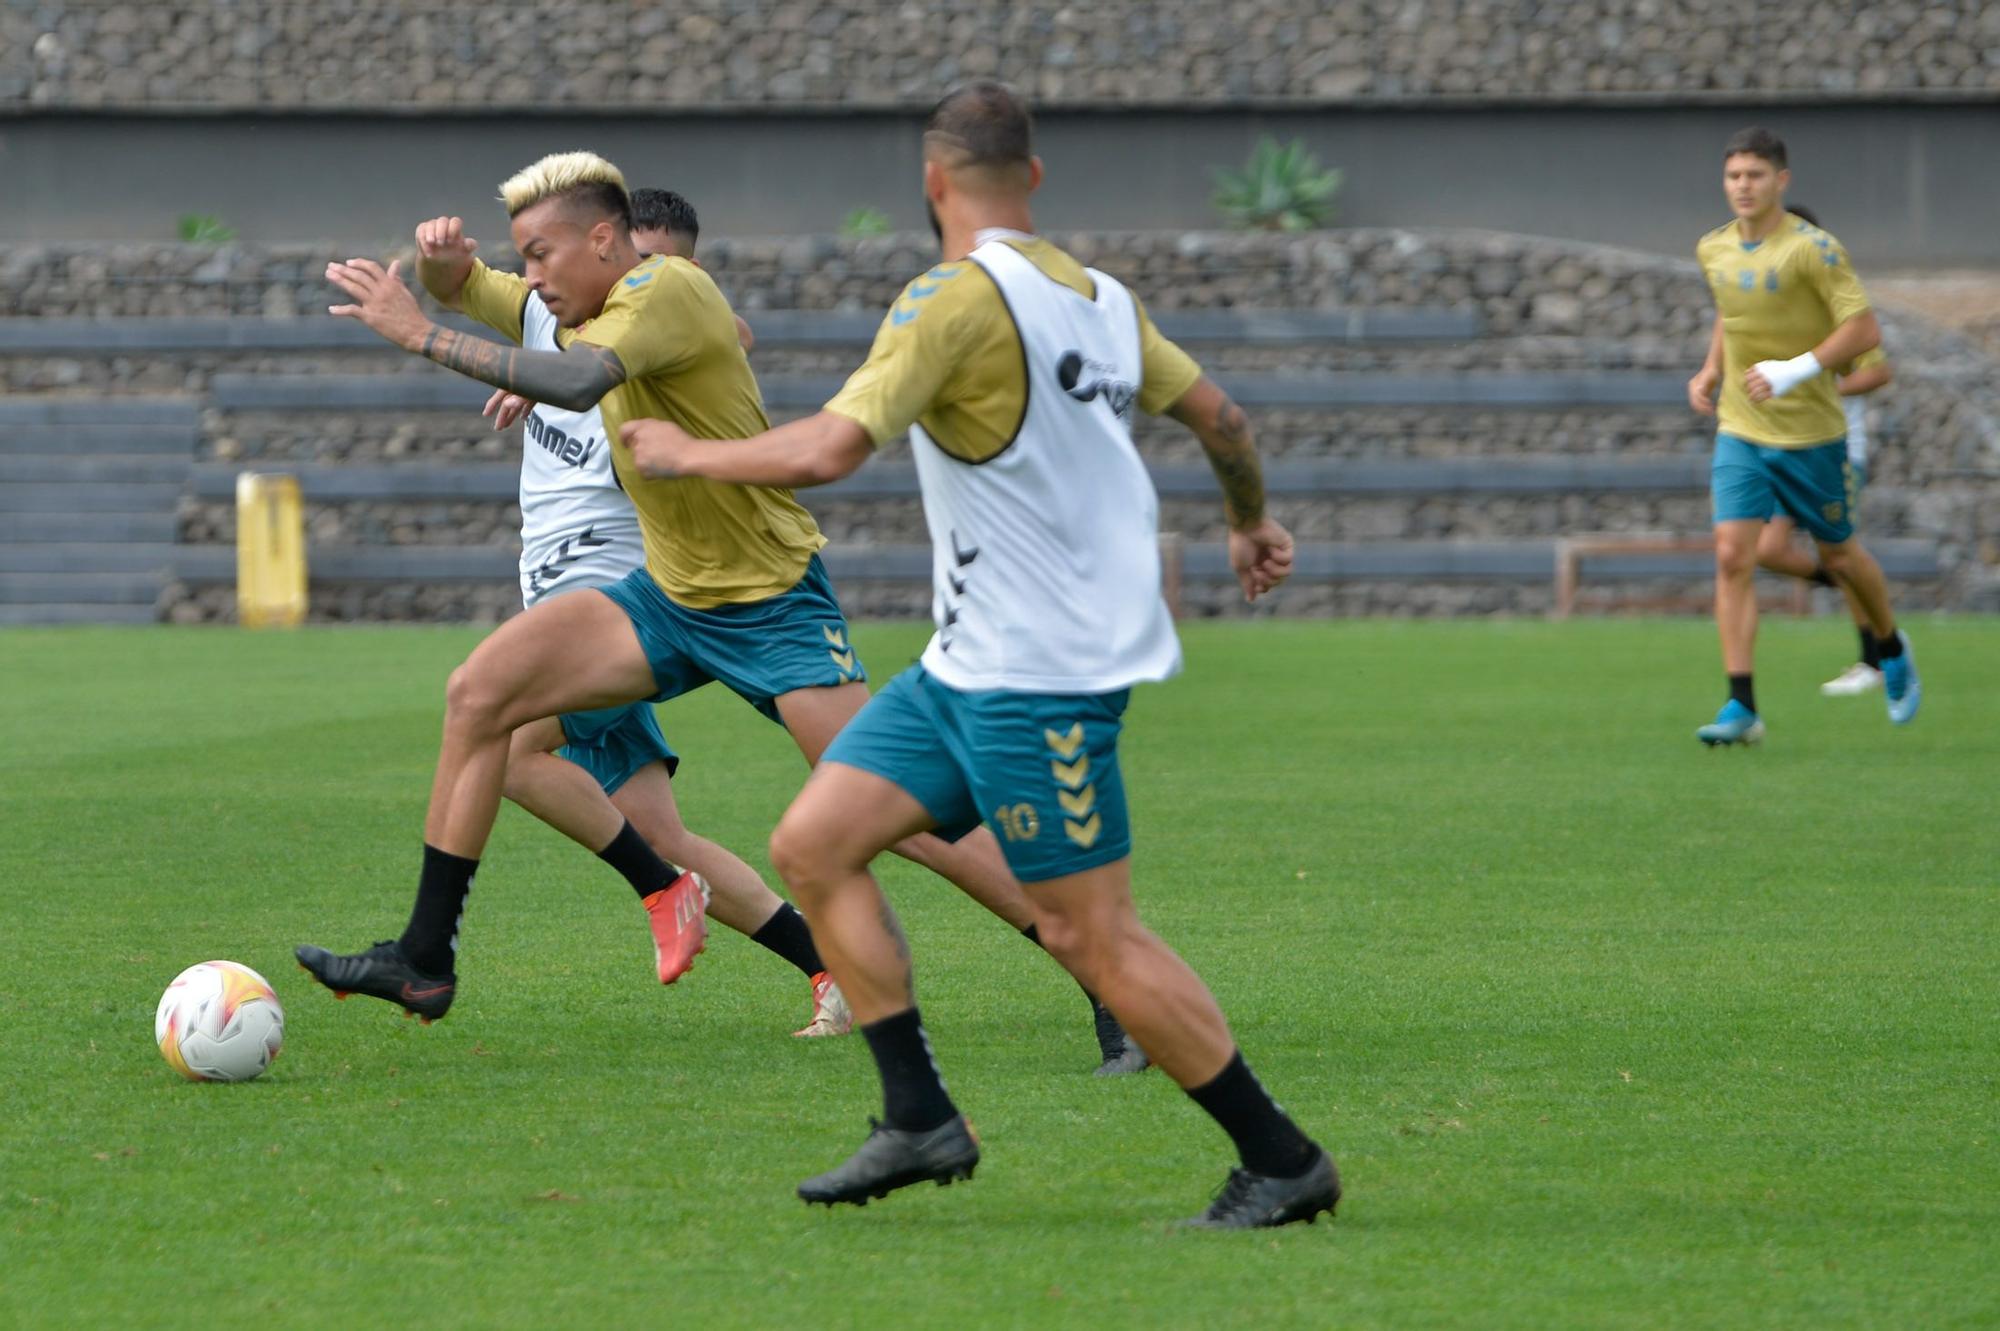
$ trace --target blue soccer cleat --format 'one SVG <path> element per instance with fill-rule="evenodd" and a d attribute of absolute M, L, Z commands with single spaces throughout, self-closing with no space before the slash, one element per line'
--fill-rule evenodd
<path fill-rule="evenodd" d="M 1764 735 L 1765 727 L 1756 714 L 1733 698 L 1721 708 L 1713 722 L 1698 728 L 1696 737 L 1703 743 L 1711 747 L 1738 744 L 1750 745 L 1760 742 Z"/>
<path fill-rule="evenodd" d="M 1905 725 L 1914 719 L 1919 709 L 1922 693 L 1921 683 L 1914 660 L 1913 650 L 1907 636 L 1899 628 L 1896 635 L 1904 649 L 1899 656 L 1882 660 L 1881 664 L 1888 717 L 1895 725 Z"/>

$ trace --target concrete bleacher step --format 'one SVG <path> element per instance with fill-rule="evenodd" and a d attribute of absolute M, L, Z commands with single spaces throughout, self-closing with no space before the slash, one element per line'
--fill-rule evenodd
<path fill-rule="evenodd" d="M 1336 579 L 1438 582 L 1551 582 L 1554 573 L 1557 542 L 1553 537 L 1487 540 L 1397 540 L 1301 543 L 1297 548 L 1294 576 L 1303 582 Z M 496 546 L 313 546 L 306 558 L 314 582 L 426 581 L 431 582 L 510 581 L 516 577 L 516 556 Z M 843 579 L 925 582 L 932 576 L 932 557 L 929 545 L 843 543 L 827 547 L 823 559 L 837 586 Z M 1702 578 L 1713 574 L 1712 555 L 1698 552 L 1584 560 L 1584 570 L 1601 580 L 1652 578 Z M 1891 578 L 1934 579 L 1939 571 L 1937 542 L 1925 539 L 1886 539 L 1869 545 Z M 177 546 L 171 574 L 189 583 L 216 583 L 234 580 L 234 549 L 222 546 Z M 1190 579 L 1233 580 L 1222 542 L 1191 542 L 1184 546 L 1184 573 Z"/>
<path fill-rule="evenodd" d="M 9 512 L 0 517 L 0 548 L 19 543 L 74 542 L 82 538 L 105 544 L 109 548 L 121 543 L 154 543 L 173 542 L 178 531 L 178 518 L 171 509 L 163 512 L 98 513 L 86 515 L 63 513 Z"/>
<path fill-rule="evenodd" d="M 1365 371 L 1333 371 L 1306 373 L 1232 373 L 1218 377 L 1234 398 L 1244 406 L 1281 408 L 1424 407 L 1540 407 L 1611 406 L 1669 407 L 1685 403 L 1685 376 L 1675 373 L 1624 371 L 1411 373 Z M 216 374 L 211 385 L 211 404 L 227 411 L 478 411 L 492 390 L 442 369 L 434 373 L 370 374 Z M 831 399 L 846 381 L 842 375 L 773 375 L 759 380 L 765 403 L 771 408 L 816 407 Z"/>
<path fill-rule="evenodd" d="M 0 626 L 142 625 L 158 623 L 158 613 L 152 603 L 138 604 L 0 603 Z"/>
<path fill-rule="evenodd" d="M 123 542 L 79 541 L 73 532 L 63 541 L 0 543 L 0 574 L 164 574 L 182 560 L 189 549 L 212 550 L 234 559 L 234 547 L 190 547 L 166 542 Z"/>
<path fill-rule="evenodd" d="M 36 483 L 43 484 L 180 483 L 186 480 L 192 460 L 188 454 L 119 453 L 97 452 L 84 456 L 67 456 L 60 453 L 0 453 L 0 485 Z"/>
<path fill-rule="evenodd" d="M 1604 457 L 1571 455 L 1424 459 L 1271 458 L 1264 466 L 1265 485 L 1274 494 L 1536 494 L 1586 492 L 1678 492 L 1707 489 L 1708 457 L 1691 453 L 1648 457 Z M 266 465 L 261 468 L 297 476 L 307 501 L 445 500 L 511 502 L 518 498 L 519 466 L 515 463 L 420 463 Z M 806 492 L 805 500 L 912 499 L 920 493 L 913 462 L 889 460 L 872 464 L 844 480 Z M 1159 494 L 1167 498 L 1214 496 L 1218 490 L 1212 469 L 1203 462 L 1154 462 L 1147 465 Z M 234 495 L 239 464 L 199 463 L 190 470 L 191 493 L 201 499 L 226 499 Z"/>
<path fill-rule="evenodd" d="M 137 572 L 0 572 L 0 604 L 144 605 L 150 607 L 156 602 L 161 586 L 161 577 L 156 571 Z"/>
<path fill-rule="evenodd" d="M 78 398 L 43 395 L 23 395 L 0 400 L 0 429 L 13 430 L 26 426 L 89 427 L 199 427 L 200 405 L 186 397 L 98 397 Z"/>
<path fill-rule="evenodd" d="M 202 317 L 128 317 L 0 318 L 0 354 L 108 354 L 292 350 L 310 351 L 386 349 L 376 334 L 350 321 L 318 318 Z M 1187 343 L 1404 342 L 1459 341 L 1479 337 L 1482 322 L 1477 310 L 1464 307 L 1363 307 L 1342 309 L 1158 311 L 1154 320 L 1166 337 Z M 787 309 L 743 309 L 761 346 L 868 346 L 884 318 L 882 310 L 842 311 Z M 490 335 L 467 320 L 449 316 L 440 322 Z"/>
<path fill-rule="evenodd" d="M 44 422 L 0 427 L 0 462 L 17 456 L 140 455 L 191 458 L 200 443 L 201 433 L 199 423 L 119 425 L 52 424 Z"/>
<path fill-rule="evenodd" d="M 173 514 L 185 486 L 184 482 L 119 482 L 9 483 L 0 486 L 0 516 L 0 525 L 10 524 L 14 514 L 60 514 L 89 515 L 114 513 L 129 514 Z"/>

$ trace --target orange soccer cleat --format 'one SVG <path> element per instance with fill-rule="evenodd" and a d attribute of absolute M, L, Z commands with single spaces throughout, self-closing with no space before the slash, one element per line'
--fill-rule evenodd
<path fill-rule="evenodd" d="M 672 984 L 691 968 L 696 957 L 705 948 L 706 934 L 705 912 L 710 898 L 709 887 L 701 876 L 691 871 L 686 871 L 665 887 L 643 899 L 655 945 L 659 979 L 662 984 Z"/>

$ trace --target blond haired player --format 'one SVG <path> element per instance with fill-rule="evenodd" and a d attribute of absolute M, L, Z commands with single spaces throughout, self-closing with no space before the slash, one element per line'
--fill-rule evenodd
<path fill-rule="evenodd" d="M 668 746 L 650 703 L 535 721 L 514 732 L 508 763 L 506 797 L 590 849 L 602 792 L 634 830 L 600 852 L 639 893 L 654 940 L 660 981 L 670 984 L 691 965 L 706 938 L 699 895 L 684 889 L 658 890 L 668 860 L 688 864 L 712 892 L 705 913 L 792 964 L 810 980 L 813 998 L 809 1020 L 796 1036 L 843 1035 L 851 1026 L 850 1014 L 820 960 L 804 919 L 737 856 L 686 827 L 672 789 L 679 758 Z M 524 607 L 562 593 L 614 584 L 644 563 L 637 513 L 616 479 L 600 410 L 567 411 L 496 390 L 485 408 L 499 430 L 523 420 L 520 583 Z M 463 218 L 438 216 L 417 226 L 418 275 L 442 305 L 460 310 L 477 243 L 464 235 Z M 524 291 L 518 301 L 476 311 L 485 322 L 532 350 L 560 352 L 560 326 L 536 294 Z M 633 226 L 634 244 L 643 257 L 691 242 L 692 236 Z M 748 332 L 739 319 L 739 340 L 748 345 Z"/>
<path fill-rule="evenodd" d="M 330 312 L 356 318 L 395 344 L 500 389 L 564 411 L 599 409 L 611 446 L 612 473 L 636 510 L 645 564 L 614 584 L 540 600 L 487 638 L 451 676 L 415 907 L 402 937 L 353 955 L 302 947 L 299 959 L 332 989 L 383 996 L 426 1018 L 443 1015 L 454 995 L 457 925 L 505 785 L 511 736 L 531 721 L 674 697 L 717 679 L 788 730 L 810 765 L 868 698 L 864 672 L 819 556 L 824 540 L 812 518 L 787 491 L 707 481 L 651 481 L 636 471 L 618 429 L 629 421 L 658 417 L 719 438 L 745 438 L 769 426 L 729 305 L 706 273 L 684 258 L 636 253 L 623 177 L 608 161 L 582 152 L 547 156 L 502 184 L 514 245 L 526 262 L 525 280 L 501 274 L 462 254 L 459 298 L 468 312 L 518 340 L 526 297 L 532 293 L 559 326 L 556 352 L 505 345 L 433 324 L 403 285 L 398 270 L 363 259 L 328 266 L 328 278 L 351 298 Z M 988 835 L 953 846 L 923 835 L 897 849 L 936 870 L 1018 927 L 1033 923 L 1033 912 Z M 631 829 L 608 799 L 579 803 L 573 837 L 608 848 Z"/>
<path fill-rule="evenodd" d="M 980 1149 L 942 1082 L 915 1000 L 908 950 L 868 866 L 877 854 L 913 833 L 990 823 L 1037 909 L 1047 947 L 1120 1018 L 1152 1058 L 1231 1136 L 1241 1160 L 1197 1225 L 1230 1228 L 1278 1225 L 1332 1211 L 1340 1192 L 1332 1160 L 1272 1100 L 1248 1068 L 1213 997 L 1191 969 L 1138 919 L 1131 896 L 1131 837 L 1116 747 L 1130 686 L 1175 674 L 1181 654 L 1160 587 L 1156 495 L 1130 435 L 1133 409 L 1171 413 L 1197 433 L 1224 488 L 1231 562 L 1252 599 L 1290 573 L 1292 538 L 1264 512 L 1260 467 L 1244 413 L 1153 327 L 1133 294 L 1034 235 L 1028 199 L 1042 178 L 1026 107 L 1002 84 L 959 88 L 937 105 L 925 131 L 924 185 L 946 260 L 908 285 L 883 322 L 868 359 L 819 415 L 743 440 L 719 442 L 665 421 L 626 426 L 640 471 L 694 485 L 718 479 L 777 486 L 825 483 L 856 470 L 877 446 L 909 429 L 933 545 L 935 634 L 919 665 L 895 677 L 836 740 L 772 837 L 772 860 L 802 906 L 875 1058 L 884 1093 L 884 1119 L 848 1161 L 798 1187 L 806 1202 L 859 1203 L 920 1181 L 970 1177 Z"/>
<path fill-rule="evenodd" d="M 1897 630 L 1883 571 L 1854 535 L 1843 414 L 1828 366 L 1844 366 L 1880 344 L 1879 326 L 1845 252 L 1830 234 L 1785 211 L 1782 198 L 1790 180 L 1784 143 L 1768 130 L 1748 129 L 1730 138 L 1724 149 L 1724 190 L 1736 219 L 1701 238 L 1696 253 L 1717 305 L 1708 358 L 1687 386 L 1690 405 L 1699 413 L 1719 416 L 1711 481 L 1716 547 L 1716 616 L 1730 698 L 1696 737 L 1709 746 L 1757 743 L 1765 732 L 1754 698 L 1753 663 L 1757 610 L 1753 581 L 1761 532 L 1780 511 L 1809 531 L 1828 574 L 1851 587 L 1881 648 L 1889 717 L 1899 726 L 1914 718 L 1922 695 L 1907 638 Z"/>

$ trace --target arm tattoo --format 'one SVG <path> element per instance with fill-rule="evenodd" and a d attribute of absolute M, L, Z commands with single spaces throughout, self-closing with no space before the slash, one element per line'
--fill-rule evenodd
<path fill-rule="evenodd" d="M 535 401 L 574 411 L 586 410 L 626 379 L 625 371 L 615 352 L 579 341 L 563 352 L 533 352 L 434 325 L 426 335 L 419 353 L 455 372 Z"/>
<path fill-rule="evenodd" d="M 1260 465 L 1247 416 L 1234 401 L 1223 395 L 1212 421 L 1196 424 L 1197 433 L 1224 492 L 1226 505 L 1234 522 L 1239 525 L 1254 523 L 1263 517 L 1265 496 Z"/>

